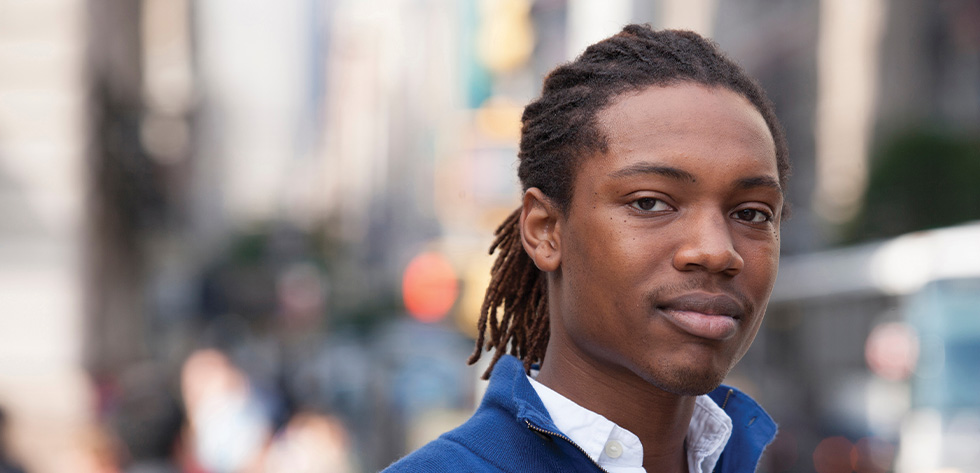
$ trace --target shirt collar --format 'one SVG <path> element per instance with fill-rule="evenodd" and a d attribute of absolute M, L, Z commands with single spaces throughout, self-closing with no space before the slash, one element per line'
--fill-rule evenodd
<path fill-rule="evenodd" d="M 528 376 L 529 381 L 544 405 L 556 427 L 583 450 L 589 457 L 603 468 L 613 473 L 636 473 L 645 472 L 642 466 L 643 454 L 642 444 L 636 435 L 604 417 L 581 406 Z M 690 473 L 710 473 L 714 468 L 732 433 L 732 422 L 729 416 L 707 395 L 696 397 L 694 412 L 688 429 L 686 445 Z"/>

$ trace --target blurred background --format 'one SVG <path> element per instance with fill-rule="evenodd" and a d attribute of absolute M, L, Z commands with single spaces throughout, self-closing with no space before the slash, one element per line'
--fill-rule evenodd
<path fill-rule="evenodd" d="M 980 2 L 967 0 L 0 0 L 0 472 L 372 472 L 466 419 L 482 395 L 481 368 L 465 366 L 491 261 L 486 253 L 494 228 L 519 202 L 515 154 L 522 106 L 537 95 L 544 73 L 630 22 L 693 29 L 713 38 L 766 87 L 787 130 L 795 172 L 789 191 L 794 216 L 783 223 L 781 276 L 758 341 L 728 380 L 759 399 L 781 426 L 759 469 L 764 472 L 979 472 L 980 451 Z"/>

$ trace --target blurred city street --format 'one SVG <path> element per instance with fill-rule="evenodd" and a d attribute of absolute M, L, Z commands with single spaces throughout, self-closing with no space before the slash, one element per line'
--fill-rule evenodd
<path fill-rule="evenodd" d="M 766 88 L 786 129 L 794 171 L 787 194 L 793 215 L 782 223 L 780 276 L 756 343 L 726 381 L 758 399 L 781 427 L 759 466 L 763 473 L 980 473 L 980 1 L 967 0 L 0 0 L 0 473 L 197 473 L 374 472 L 467 419 L 482 398 L 484 365 L 467 366 L 492 261 L 488 251 L 495 227 L 521 203 L 516 168 L 522 106 L 537 96 L 545 73 L 631 22 L 694 30 L 712 38 Z"/>

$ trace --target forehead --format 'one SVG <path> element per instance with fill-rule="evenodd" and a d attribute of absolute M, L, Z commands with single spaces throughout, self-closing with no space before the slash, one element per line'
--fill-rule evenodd
<path fill-rule="evenodd" d="M 621 95 L 597 115 L 598 124 L 606 139 L 608 146 L 607 156 L 630 156 L 651 152 L 659 158 L 680 157 L 690 166 L 702 164 L 728 167 L 749 165 L 777 172 L 774 140 L 764 119 L 755 107 L 742 95 L 722 87 L 708 87 L 697 84 L 687 83 L 665 87 L 657 86 Z"/>

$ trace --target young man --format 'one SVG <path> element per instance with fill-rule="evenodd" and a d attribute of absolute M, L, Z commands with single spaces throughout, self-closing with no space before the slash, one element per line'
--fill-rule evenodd
<path fill-rule="evenodd" d="M 484 349 L 494 351 L 489 388 L 477 412 L 467 423 L 392 465 L 388 471 L 625 472 L 754 472 L 762 451 L 775 435 L 776 424 L 749 396 L 719 384 L 749 347 L 760 327 L 777 271 L 784 190 L 789 167 L 783 133 L 761 88 L 709 41 L 691 32 L 654 30 L 631 24 L 618 34 L 588 48 L 577 60 L 554 69 L 544 81 L 542 96 L 524 109 L 519 174 L 524 190 L 523 205 L 502 224 L 490 252 L 499 252 L 482 312 L 474 363 Z"/>

